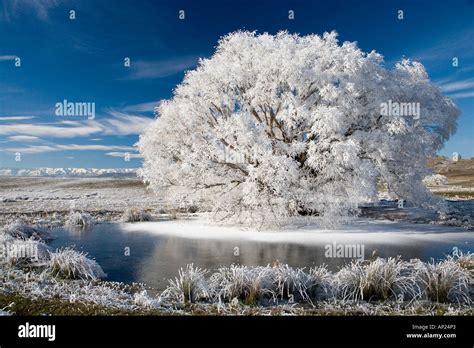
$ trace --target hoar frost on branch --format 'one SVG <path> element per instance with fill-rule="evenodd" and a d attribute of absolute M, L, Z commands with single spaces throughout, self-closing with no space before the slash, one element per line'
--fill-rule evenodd
<path fill-rule="evenodd" d="M 239 31 L 221 38 L 214 55 L 209 59 L 202 59 L 195 70 L 187 72 L 183 82 L 177 87 L 171 100 L 162 101 L 157 109 L 158 118 L 141 136 L 138 145 L 145 162 L 140 174 L 153 190 L 161 194 L 173 205 L 200 202 L 213 208 L 217 216 L 259 226 L 263 223 L 280 221 L 302 213 L 322 216 L 327 223 L 343 221 L 355 213 L 360 204 L 376 198 L 378 180 L 386 182 L 391 193 L 414 204 L 422 204 L 431 201 L 431 195 L 421 182 L 428 173 L 425 164 L 428 157 L 433 156 L 454 131 L 459 111 L 450 99 L 442 95 L 440 89 L 431 83 L 422 64 L 403 59 L 393 70 L 384 69 L 382 56 L 376 52 L 364 53 L 352 42 L 338 43 L 336 32 L 304 36 L 282 32 L 275 35 Z M 420 110 L 419 117 L 381 113 L 381 106 L 390 103 L 416 103 Z"/>

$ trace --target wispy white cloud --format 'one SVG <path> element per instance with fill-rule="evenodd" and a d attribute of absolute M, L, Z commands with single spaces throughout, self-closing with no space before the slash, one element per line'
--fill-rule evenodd
<path fill-rule="evenodd" d="M 71 44 L 74 49 L 80 52 L 88 54 L 99 55 L 104 55 L 106 49 L 98 43 L 96 37 L 92 35 L 83 32 L 78 36 L 71 36 Z"/>
<path fill-rule="evenodd" d="M 30 154 L 51 152 L 66 151 L 111 151 L 115 150 L 130 151 L 135 151 L 136 149 L 130 146 L 106 145 L 100 145 L 78 144 L 50 144 L 48 145 L 33 146 L 19 147 L 13 147 L 4 149 L 5 151 L 14 153 L 18 152 L 26 154 Z"/>
<path fill-rule="evenodd" d="M 31 142 L 40 140 L 41 139 L 35 136 L 23 135 L 15 135 L 17 136 L 12 136 L 8 137 L 9 142 L 10 141 L 23 142 Z"/>
<path fill-rule="evenodd" d="M 93 134 L 101 133 L 102 129 L 99 125 L 82 123 L 71 127 L 66 127 L 59 125 L 42 124 L 39 123 L 35 124 L 12 124 L 2 125 L 0 128 L 0 135 L 25 135 L 42 137 L 61 138 L 87 137 Z"/>
<path fill-rule="evenodd" d="M 130 105 L 127 106 L 122 109 L 122 111 L 127 112 L 139 112 L 137 113 L 146 112 L 154 112 L 155 107 L 157 107 L 159 103 L 159 101 L 154 101 L 150 102 L 147 102 L 138 104 Z"/>
<path fill-rule="evenodd" d="M 122 112 L 113 110 L 109 110 L 109 114 L 113 117 L 101 120 L 100 123 L 98 122 L 102 128 L 102 133 L 108 135 L 120 135 L 141 134 L 149 125 L 152 121 L 154 120 L 148 117 L 127 114 Z"/>
<path fill-rule="evenodd" d="M 154 61 L 131 61 L 130 72 L 124 79 L 128 80 L 155 79 L 170 76 L 191 68 L 197 65 L 198 60 L 198 56 L 186 56 L 173 59 Z"/>
<path fill-rule="evenodd" d="M 41 20 L 46 21 L 48 20 L 48 15 L 50 10 L 56 7 L 60 4 L 60 0 L 3 0 L 3 8 L 1 13 L 1 17 L 6 20 L 10 20 L 11 17 L 16 17 L 23 12 L 28 12 L 32 13 Z"/>
<path fill-rule="evenodd" d="M 17 153 L 17 152 L 27 154 L 34 154 L 39 153 L 50 152 L 55 151 L 55 148 L 51 146 L 45 145 L 40 145 L 36 146 L 18 147 L 17 147 L 2 149 L 2 151 Z"/>
<path fill-rule="evenodd" d="M 458 32 L 455 34 L 445 37 L 432 47 L 423 50 L 414 55 L 413 59 L 424 63 L 429 62 L 434 63 L 432 62 L 451 64 L 452 58 L 457 57 L 470 58 L 474 57 L 474 45 L 472 45 L 472 38 L 474 34 L 474 29 L 470 28 L 462 32 Z M 463 61 L 460 61 L 460 65 L 462 66 Z"/>
<path fill-rule="evenodd" d="M 472 91 L 462 92 L 461 92 L 449 95 L 450 98 L 459 99 L 469 98 L 473 98 L 474 96 L 474 90 L 470 90 Z"/>
<path fill-rule="evenodd" d="M 100 119 L 76 121 L 70 120 L 62 120 L 58 122 L 50 124 L 42 123 L 19 123 L 2 125 L 0 128 L 0 135 L 7 135 L 11 136 L 20 135 L 55 138 L 68 138 L 85 137 L 101 135 L 122 135 L 141 134 L 153 120 L 152 118 L 137 115 L 133 115 L 114 110 L 108 110 L 106 115 Z M 8 120 L 21 120 L 11 118 Z"/>
<path fill-rule="evenodd" d="M 0 117 L 0 121 L 13 121 L 26 120 L 30 120 L 35 118 L 35 116 L 3 116 L 5 117 Z"/>
<path fill-rule="evenodd" d="M 440 85 L 441 89 L 445 92 L 452 92 L 464 90 L 472 88 L 474 88 L 474 79 L 464 79 L 466 80 L 461 80 L 452 82 L 448 82 Z"/>
<path fill-rule="evenodd" d="M 12 55 L 1 55 L 0 57 L 0 61 L 8 61 L 13 60 L 18 56 Z"/>
<path fill-rule="evenodd" d="M 117 150 L 128 150 L 132 151 L 136 149 L 135 148 L 131 146 L 109 145 L 95 145 L 97 144 L 87 145 L 72 144 L 60 145 L 59 144 L 55 147 L 60 150 L 69 150 L 82 151 L 87 150 L 85 151 L 96 150 L 102 151 Z"/>
<path fill-rule="evenodd" d="M 139 154 L 132 153 L 126 152 L 109 152 L 104 155 L 115 157 L 121 157 L 125 158 L 125 156 L 128 156 L 130 158 L 144 158 Z"/>

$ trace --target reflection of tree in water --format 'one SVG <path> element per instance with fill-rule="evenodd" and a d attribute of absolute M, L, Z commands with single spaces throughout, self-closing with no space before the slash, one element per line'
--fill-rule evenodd
<path fill-rule="evenodd" d="M 375 256 L 384 257 L 384 258 L 401 256 L 402 259 L 407 260 L 418 258 L 420 260 L 429 262 L 433 258 L 436 260 L 443 258 L 452 253 L 452 248 L 457 245 L 453 244 L 439 243 L 430 243 L 428 246 L 426 242 L 413 242 L 410 244 L 403 244 L 371 245 L 366 245 L 365 255 L 367 259 L 371 256 L 373 251 L 375 251 Z M 461 246 L 459 249 L 463 250 Z"/>
<path fill-rule="evenodd" d="M 308 268 L 317 265 L 326 264 L 330 270 L 336 271 L 345 264 L 349 263 L 352 259 L 336 258 L 325 258 L 325 244 L 315 245 L 287 244 L 244 241 L 197 239 L 196 240 L 172 237 L 160 237 L 160 241 L 156 243 L 153 252 L 142 259 L 137 267 L 137 281 L 143 282 L 153 287 L 162 288 L 167 284 L 166 279 L 177 277 L 178 269 L 192 262 L 197 266 L 213 271 L 220 266 L 228 266 L 232 263 L 253 266 L 270 264 L 277 259 L 294 267 L 304 267 Z M 431 245 L 427 247 L 419 242 L 411 245 L 390 244 L 386 245 L 365 244 L 365 257 L 370 258 L 374 249 L 378 257 L 395 257 L 400 254 L 404 259 L 420 258 L 426 261 L 433 257 L 442 257 L 443 253 L 450 250 L 450 246 L 443 244 Z M 237 246 L 240 256 L 233 256 Z"/>
<path fill-rule="evenodd" d="M 152 255 L 142 260 L 137 269 L 138 280 L 152 286 L 161 287 L 167 283 L 162 278 L 174 278 L 177 274 L 179 268 L 191 263 L 202 268 L 206 268 L 212 271 L 221 266 L 228 266 L 232 263 L 253 266 L 271 264 L 275 259 L 295 267 L 308 267 L 325 263 L 334 262 L 342 265 L 343 260 L 329 260 L 324 257 L 324 245 L 307 245 L 272 243 L 244 241 L 229 241 L 200 239 L 195 240 L 171 237 L 163 237 L 156 245 Z M 239 255 L 235 257 L 236 247 Z"/>
<path fill-rule="evenodd" d="M 91 233 L 94 229 L 94 225 L 83 226 L 67 225 L 62 228 L 69 234 L 77 236 L 82 237 L 86 235 Z"/>

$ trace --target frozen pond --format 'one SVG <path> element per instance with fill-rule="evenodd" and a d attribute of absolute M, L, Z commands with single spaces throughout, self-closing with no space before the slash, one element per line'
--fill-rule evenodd
<path fill-rule="evenodd" d="M 247 265 L 265 265 L 277 260 L 295 267 L 309 267 L 326 263 L 330 269 L 335 270 L 345 263 L 350 262 L 351 258 L 327 257 L 327 251 L 341 246 L 356 247 L 359 252 L 363 249 L 365 258 L 369 258 L 375 250 L 378 256 L 385 257 L 401 255 L 403 259 L 418 258 L 426 260 L 443 258 L 456 247 L 465 252 L 471 251 L 474 240 L 474 232 L 460 229 L 439 226 L 406 224 L 383 221 L 353 224 L 337 231 L 318 230 L 309 226 L 304 226 L 276 232 L 264 232 L 248 231 L 216 226 L 190 221 L 167 221 L 161 222 L 126 224 L 99 224 L 88 230 L 64 229 L 56 229 L 51 232 L 55 239 L 48 244 L 55 248 L 74 245 L 76 249 L 84 251 L 97 260 L 107 274 L 107 280 L 126 282 L 142 282 L 161 291 L 167 284 L 166 279 L 175 277 L 179 268 L 189 263 L 212 270 L 222 265 L 228 266 L 233 263 Z"/>

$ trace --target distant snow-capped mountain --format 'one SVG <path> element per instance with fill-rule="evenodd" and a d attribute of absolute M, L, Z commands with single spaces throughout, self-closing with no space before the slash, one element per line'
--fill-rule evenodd
<path fill-rule="evenodd" d="M 37 177 L 54 177 L 58 176 L 79 177 L 114 177 L 118 176 L 123 177 L 135 177 L 137 168 L 109 168 L 105 169 L 89 168 L 50 168 L 42 167 L 40 168 L 29 169 L 7 168 L 0 168 L 0 176 L 14 176 Z"/>

